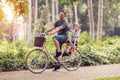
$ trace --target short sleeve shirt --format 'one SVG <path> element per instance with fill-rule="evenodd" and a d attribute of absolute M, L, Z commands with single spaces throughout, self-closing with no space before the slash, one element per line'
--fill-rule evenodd
<path fill-rule="evenodd" d="M 80 32 L 79 31 L 75 32 L 74 30 L 71 30 L 72 34 L 72 36 L 75 36 L 76 37 L 80 35 Z M 75 39 L 76 38 L 72 37 L 71 41 L 75 41 Z"/>
<path fill-rule="evenodd" d="M 80 35 L 81 34 L 77 31 L 76 33 L 74 30 L 71 30 L 72 34 L 72 36 L 75 36 L 76 37 Z"/>
<path fill-rule="evenodd" d="M 58 35 L 67 35 L 68 33 L 68 26 L 66 21 L 64 20 L 58 20 L 54 25 L 55 27 L 59 27 L 62 26 L 64 28 L 62 30 L 58 31 Z"/>

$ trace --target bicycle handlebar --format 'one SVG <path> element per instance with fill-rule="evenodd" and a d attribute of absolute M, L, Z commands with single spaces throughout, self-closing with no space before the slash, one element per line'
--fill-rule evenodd
<path fill-rule="evenodd" d="M 47 33 L 43 34 L 41 34 L 40 37 L 44 37 L 49 34 Z"/>

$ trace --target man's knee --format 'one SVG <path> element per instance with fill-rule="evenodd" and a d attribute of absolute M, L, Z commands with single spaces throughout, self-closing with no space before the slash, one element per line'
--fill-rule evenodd
<path fill-rule="evenodd" d="M 54 41 L 58 40 L 54 37 L 51 39 Z"/>
<path fill-rule="evenodd" d="M 58 43 L 59 43 L 59 40 L 56 38 L 54 37 L 52 38 L 53 42 Z"/>

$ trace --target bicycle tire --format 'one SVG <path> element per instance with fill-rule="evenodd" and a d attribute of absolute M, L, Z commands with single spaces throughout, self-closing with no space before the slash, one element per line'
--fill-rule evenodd
<path fill-rule="evenodd" d="M 41 73 L 47 68 L 49 59 L 46 53 L 41 49 L 34 49 L 32 50 L 27 54 L 26 59 L 26 63 L 28 70 L 32 72 L 33 73 L 37 74 Z"/>
<path fill-rule="evenodd" d="M 72 55 L 64 56 L 62 58 L 62 62 L 63 60 L 62 64 L 65 69 L 69 71 L 73 71 L 77 70 L 80 66 L 82 62 L 82 58 L 79 50 L 76 49 L 75 51 L 70 54 Z M 72 60 L 71 61 L 71 59 L 72 59 Z"/>

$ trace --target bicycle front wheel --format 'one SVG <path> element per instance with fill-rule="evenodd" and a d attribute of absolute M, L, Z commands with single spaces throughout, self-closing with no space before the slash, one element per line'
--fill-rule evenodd
<path fill-rule="evenodd" d="M 71 52 L 72 53 L 66 56 L 64 56 L 62 57 L 63 63 L 62 63 L 64 68 L 69 71 L 74 71 L 76 70 L 80 67 L 81 63 L 81 59 L 82 61 L 81 56 L 81 55 L 79 50 L 73 50 L 75 51 Z"/>
<path fill-rule="evenodd" d="M 47 55 L 43 50 L 39 49 L 35 49 L 31 51 L 27 54 L 26 59 L 26 63 L 28 68 L 31 72 L 36 74 L 40 73 L 44 71 L 48 65 L 48 56 Z"/>

